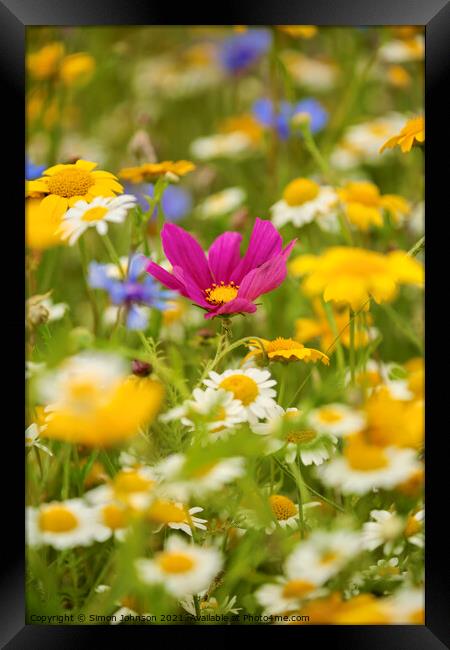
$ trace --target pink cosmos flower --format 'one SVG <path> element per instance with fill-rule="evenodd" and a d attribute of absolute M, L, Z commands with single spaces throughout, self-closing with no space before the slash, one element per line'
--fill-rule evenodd
<path fill-rule="evenodd" d="M 206 310 L 205 318 L 210 319 L 217 316 L 256 311 L 255 299 L 279 286 L 287 276 L 286 261 L 296 241 L 291 241 L 283 250 L 281 237 L 271 222 L 257 218 L 251 236 L 248 249 L 242 258 L 240 254 L 241 233 L 225 232 L 214 241 L 206 255 L 197 241 L 181 227 L 166 222 L 161 234 L 164 251 L 173 268 L 171 274 L 151 260 L 146 268 L 147 272 L 167 287 L 194 301 L 197 305 Z"/>

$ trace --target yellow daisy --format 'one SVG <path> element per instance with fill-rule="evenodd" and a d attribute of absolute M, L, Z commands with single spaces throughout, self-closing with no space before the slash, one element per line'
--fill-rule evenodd
<path fill-rule="evenodd" d="M 425 140 L 425 125 L 424 116 L 418 116 L 407 121 L 405 125 L 398 134 L 388 139 L 380 149 L 380 153 L 389 148 L 394 148 L 395 146 L 399 146 L 402 152 L 406 153 L 410 151 L 415 141 L 422 144 Z"/>
<path fill-rule="evenodd" d="M 136 184 L 144 182 L 148 179 L 164 175 L 168 173 L 173 174 L 178 177 L 183 176 L 195 169 L 194 163 L 186 160 L 174 161 L 165 161 L 157 163 L 146 163 L 139 166 L 124 168 L 119 171 L 119 177 L 126 181 Z"/>
<path fill-rule="evenodd" d="M 295 321 L 295 340 L 303 343 L 319 337 L 320 343 L 320 347 L 325 350 L 329 351 L 336 339 L 336 335 L 331 326 L 325 310 L 320 299 L 316 297 L 312 302 L 314 317 L 306 318 L 300 318 Z M 336 331 L 340 336 L 339 340 L 341 344 L 348 348 L 350 347 L 350 330 L 349 326 L 350 318 L 350 314 L 348 309 L 338 310 L 333 308 L 333 314 L 336 327 Z M 376 328 L 370 327 L 372 323 L 372 318 L 369 313 L 366 317 L 367 321 L 368 329 L 356 328 L 354 344 L 356 348 L 366 346 L 377 334 Z"/>
<path fill-rule="evenodd" d="M 411 206 L 403 197 L 396 195 L 381 195 L 379 189 L 375 184 L 365 181 L 350 181 L 342 189 L 338 190 L 339 197 L 343 205 L 346 216 L 350 223 L 363 231 L 367 231 L 370 226 L 383 226 L 383 209 L 387 210 L 392 216 L 395 221 L 400 221 L 402 217 L 410 212 Z"/>
<path fill-rule="evenodd" d="M 399 285 L 404 284 L 423 286 L 424 272 L 423 265 L 403 251 L 396 251 L 386 254 L 359 248 L 345 247 L 329 247 L 320 256 L 308 255 L 301 256 L 290 262 L 290 270 L 295 275 L 307 275 L 301 287 L 310 296 L 322 296 L 326 302 L 333 301 L 339 304 L 349 305 L 355 311 L 362 308 L 368 309 L 370 297 L 379 303 L 392 301 L 396 297 Z"/>
<path fill-rule="evenodd" d="M 318 350 L 305 347 L 303 344 L 290 338 L 278 337 L 272 341 L 261 339 L 250 341 L 249 345 L 250 351 L 246 356 L 244 362 L 255 356 L 260 358 L 263 354 L 261 346 L 259 342 L 263 344 L 265 353 L 270 361 L 291 362 L 297 361 L 312 362 L 320 361 L 325 365 L 329 365 L 329 357 L 325 354 Z"/>
<path fill-rule="evenodd" d="M 26 185 L 27 195 L 33 197 L 43 197 L 39 207 L 40 215 L 46 213 L 56 220 L 60 219 L 67 210 L 80 200 L 91 202 L 96 196 L 112 197 L 123 192 L 123 188 L 114 175 L 106 171 L 100 170 L 95 170 L 97 163 L 79 159 L 75 164 L 58 164 L 45 170 L 41 178 L 34 181 L 28 181 Z"/>

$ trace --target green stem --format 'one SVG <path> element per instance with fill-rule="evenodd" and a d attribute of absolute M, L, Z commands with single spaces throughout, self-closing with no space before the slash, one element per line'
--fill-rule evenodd
<path fill-rule="evenodd" d="M 425 245 L 425 236 L 422 236 L 414 245 L 408 252 L 407 254 L 412 257 L 416 256 L 424 249 Z"/>
<path fill-rule="evenodd" d="M 94 334 L 97 335 L 99 322 L 99 316 L 96 301 L 93 293 L 89 285 L 88 280 L 88 270 L 87 272 L 88 265 L 87 254 L 84 239 L 80 238 L 78 241 L 82 269 L 82 273 L 86 291 L 91 308 L 93 317 L 93 326 Z"/>
<path fill-rule="evenodd" d="M 341 342 L 338 336 L 338 331 L 335 317 L 330 303 L 323 301 L 322 300 L 327 319 L 333 334 L 337 338 L 336 343 L 336 354 L 337 358 L 338 370 L 343 374 L 345 370 L 345 361 L 343 349 Z"/>
<path fill-rule="evenodd" d="M 113 263 L 115 263 L 119 271 L 121 278 L 123 279 L 125 278 L 125 274 L 121 264 L 120 259 L 111 240 L 107 234 L 102 236 L 102 240 L 110 258 Z"/>

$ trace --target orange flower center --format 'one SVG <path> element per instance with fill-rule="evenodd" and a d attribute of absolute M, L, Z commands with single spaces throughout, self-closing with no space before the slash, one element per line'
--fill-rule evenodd
<path fill-rule="evenodd" d="M 189 523 L 189 517 L 184 508 L 169 501 L 161 500 L 157 500 L 149 507 L 148 516 L 153 522 L 162 524 L 175 523 Z"/>
<path fill-rule="evenodd" d="M 65 198 L 69 198 L 75 196 L 84 196 L 92 185 L 94 185 L 94 181 L 90 173 L 84 170 L 71 168 L 72 169 L 65 169 L 47 178 L 47 184 L 50 194 L 54 194 Z"/>
<path fill-rule="evenodd" d="M 350 466 L 355 470 L 370 471 L 385 468 L 388 464 L 388 459 L 383 449 L 379 447 L 371 445 L 368 445 L 361 441 L 350 441 L 344 452 Z"/>
<path fill-rule="evenodd" d="M 314 589 L 314 585 L 307 581 L 296 579 L 298 580 L 292 580 L 286 583 L 283 589 L 282 595 L 286 598 L 300 598 L 307 594 Z"/>
<path fill-rule="evenodd" d="M 124 528 L 126 524 L 126 520 L 125 511 L 117 505 L 113 504 L 108 504 L 103 507 L 102 512 L 103 520 L 105 525 L 113 530 L 118 529 Z"/>
<path fill-rule="evenodd" d="M 183 553 L 177 552 L 167 552 L 160 555 L 158 562 L 162 570 L 166 573 L 173 573 L 178 574 L 187 572 L 195 566 L 194 560 L 189 556 Z"/>
<path fill-rule="evenodd" d="M 290 443 L 299 444 L 306 443 L 310 442 L 315 439 L 317 434 L 313 431 L 309 431 L 305 430 L 306 431 L 291 432 L 286 436 L 286 440 Z"/>
<path fill-rule="evenodd" d="M 205 290 L 206 300 L 210 303 L 214 305 L 221 305 L 229 302 L 233 300 L 238 295 L 239 286 L 232 282 L 229 284 L 225 284 L 222 282 L 218 285 L 213 283 L 211 287 Z"/>
<path fill-rule="evenodd" d="M 240 374 L 235 374 L 223 379 L 219 385 L 222 388 L 233 393 L 236 399 L 239 399 L 243 405 L 247 406 L 255 400 L 259 393 L 258 387 L 255 381 L 246 375 Z"/>
<path fill-rule="evenodd" d="M 277 520 L 286 520 L 292 517 L 297 515 L 297 509 L 293 501 L 286 497 L 282 495 L 271 495 L 269 498 L 270 507 Z"/>
<path fill-rule="evenodd" d="M 62 533 L 71 531 L 77 527 L 78 521 L 74 514 L 64 506 L 55 505 L 47 508 L 39 514 L 39 526 L 42 531 L 53 533 Z"/>
<path fill-rule="evenodd" d="M 85 221 L 90 222 L 101 221 L 108 212 L 108 209 L 105 207 L 98 206 L 100 207 L 94 207 L 90 209 L 85 212 L 82 218 Z"/>
<path fill-rule="evenodd" d="M 289 206 L 296 206 L 301 205 L 316 198 L 320 189 L 319 185 L 313 181 L 303 178 L 297 178 L 287 185 L 283 193 L 283 198 Z"/>

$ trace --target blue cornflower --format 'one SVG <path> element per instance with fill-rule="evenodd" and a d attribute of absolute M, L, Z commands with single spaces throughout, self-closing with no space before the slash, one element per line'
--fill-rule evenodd
<path fill-rule="evenodd" d="M 43 173 L 46 168 L 46 165 L 36 165 L 30 161 L 28 157 L 25 157 L 25 180 L 35 180 L 41 177 Z"/>
<path fill-rule="evenodd" d="M 260 29 L 251 29 L 243 33 L 235 34 L 223 41 L 219 51 L 219 59 L 224 69 L 232 74 L 237 74 L 245 70 L 258 60 L 262 56 L 267 52 L 271 44 L 271 35 L 268 30 Z"/>
<path fill-rule="evenodd" d="M 192 208 L 193 202 L 191 193 L 187 190 L 179 186 L 172 185 L 168 185 L 164 191 L 161 202 L 166 219 L 171 222 L 178 222 L 188 215 Z M 154 184 L 126 184 L 125 191 L 134 195 L 137 199 L 138 203 L 145 212 L 149 209 L 149 205 L 146 196 L 154 197 Z M 152 216 L 156 217 L 156 207 Z"/>
<path fill-rule="evenodd" d="M 294 105 L 293 115 L 300 113 L 307 113 L 310 117 L 310 129 L 313 134 L 322 130 L 326 125 L 328 121 L 328 113 L 319 101 L 313 98 L 307 98 Z"/>
<path fill-rule="evenodd" d="M 126 310 L 126 327 L 131 330 L 145 330 L 148 323 L 148 306 L 163 311 L 171 306 L 166 303 L 174 296 L 172 292 L 161 289 L 160 285 L 148 274 L 141 278 L 148 260 L 143 254 L 135 254 L 130 260 L 127 273 L 125 278 L 112 277 L 110 264 L 100 264 L 94 261 L 89 266 L 89 275 L 88 279 L 89 285 L 93 288 L 107 291 L 113 304 L 119 306 L 124 306 Z"/>
<path fill-rule="evenodd" d="M 272 102 L 269 98 L 262 98 L 255 101 L 253 105 L 253 113 L 255 117 L 263 126 L 275 128 L 281 140 L 287 140 L 291 132 L 291 120 L 294 115 L 298 113 L 308 113 L 311 119 L 310 124 L 311 132 L 315 133 L 323 129 L 327 122 L 328 118 L 328 113 L 318 101 L 312 98 L 305 99 L 295 104 L 285 101 L 279 102 L 277 113 Z"/>

